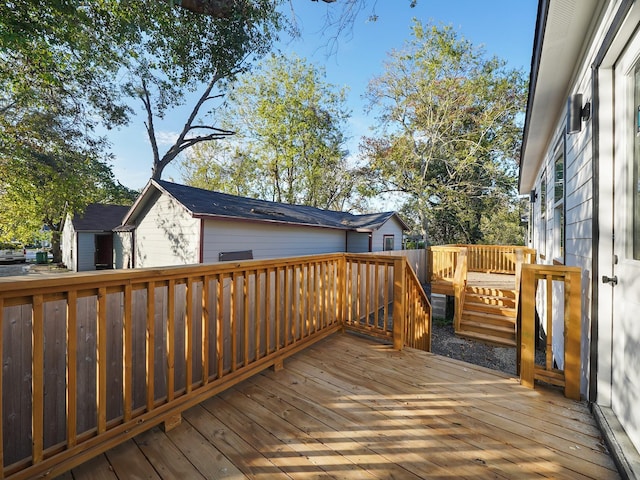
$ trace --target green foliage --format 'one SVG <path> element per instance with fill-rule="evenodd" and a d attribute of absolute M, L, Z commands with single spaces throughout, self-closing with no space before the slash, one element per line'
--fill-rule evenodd
<path fill-rule="evenodd" d="M 429 243 L 478 243 L 488 241 L 482 219 L 492 222 L 511 222 L 510 216 L 493 214 L 509 210 L 516 201 L 517 159 L 521 130 L 520 121 L 525 99 L 525 84 L 522 72 L 506 69 L 503 62 L 495 58 L 486 59 L 482 50 L 474 47 L 449 27 L 436 27 L 414 22 L 412 38 L 402 51 L 395 51 L 390 54 L 383 74 L 370 82 L 368 92 L 371 108 L 379 112 L 380 126 L 377 136 L 364 139 L 361 152 L 369 159 L 370 174 L 376 181 L 369 185 L 373 192 L 402 192 L 408 196 L 407 207 L 403 211 L 412 215 L 415 225 L 428 226 Z M 505 227 L 496 224 L 496 231 Z"/>
<path fill-rule="evenodd" d="M 226 125 L 234 127 L 238 131 L 236 141 L 229 147 L 212 147 L 199 149 L 183 163 L 185 181 L 194 185 L 282 202 L 308 205 L 339 210 L 352 206 L 361 177 L 358 170 L 349 166 L 345 146 L 344 128 L 348 113 L 344 107 L 345 92 L 325 82 L 323 71 L 296 57 L 286 58 L 273 55 L 263 62 L 259 71 L 242 77 L 233 84 L 227 99 L 227 108 L 224 116 Z"/>
<path fill-rule="evenodd" d="M 265 54 L 282 25 L 273 0 L 238 1 L 220 17 L 196 14 L 167 2 L 146 0 L 135 1 L 103 0 L 96 2 L 78 2 L 70 0 L 51 0 L 44 2 L 17 0 L 0 9 L 0 191 L 2 237 L 26 238 L 38 232 L 44 223 L 57 229 L 66 212 L 79 213 L 91 202 L 105 200 L 122 203 L 133 193 L 115 182 L 108 162 L 107 145 L 93 133 L 99 124 L 110 127 L 128 122 L 132 100 L 142 99 L 148 114 L 147 124 L 153 147 L 157 150 L 153 129 L 153 117 L 163 117 L 171 108 L 184 103 L 184 93 L 231 78 L 248 67 L 251 56 Z M 200 140 L 197 135 L 185 140 L 186 147 Z"/>

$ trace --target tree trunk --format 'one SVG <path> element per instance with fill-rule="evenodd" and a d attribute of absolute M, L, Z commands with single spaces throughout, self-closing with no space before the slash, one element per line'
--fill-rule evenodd
<path fill-rule="evenodd" d="M 61 241 L 61 233 L 58 229 L 53 226 L 49 226 L 52 232 L 51 239 L 51 249 L 53 257 L 53 263 L 58 264 L 62 262 Z"/>

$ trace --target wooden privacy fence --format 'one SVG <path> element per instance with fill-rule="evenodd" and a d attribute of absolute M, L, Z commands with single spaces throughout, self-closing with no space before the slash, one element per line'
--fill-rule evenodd
<path fill-rule="evenodd" d="M 564 387 L 565 397 L 580 400 L 580 383 L 581 307 L 581 269 L 576 267 L 541 265 L 523 265 L 521 275 L 521 301 L 522 307 L 521 326 L 519 330 L 519 359 L 521 383 L 533 389 L 535 380 L 543 381 L 547 383 Z M 538 303 L 540 317 L 545 321 L 546 339 L 546 352 L 545 365 L 535 364 L 536 320 L 536 303 Z M 553 346 L 554 318 L 556 312 L 562 319 L 564 369 L 561 370 L 554 368 Z"/>
<path fill-rule="evenodd" d="M 404 257 L 334 254 L 274 260 L 73 274 L 43 279 L 0 279 L 0 357 L 2 361 L 0 415 L 0 479 L 24 479 L 42 475 L 56 475 L 160 423 L 178 421 L 180 412 L 269 366 L 281 367 L 283 359 L 340 329 L 347 328 L 390 339 L 398 349 L 405 345 L 430 350 L 430 305 Z"/>

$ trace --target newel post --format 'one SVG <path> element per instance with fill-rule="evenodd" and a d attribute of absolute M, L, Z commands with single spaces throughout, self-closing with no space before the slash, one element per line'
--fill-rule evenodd
<path fill-rule="evenodd" d="M 398 257 L 394 259 L 393 292 L 393 348 L 397 350 L 402 350 L 404 346 L 405 340 L 404 336 L 405 330 L 405 279 L 406 259 L 403 257 Z"/>
<path fill-rule="evenodd" d="M 521 318 L 520 345 L 518 346 L 520 350 L 520 380 L 521 384 L 529 388 L 534 388 L 535 335 L 535 306 L 536 290 L 535 271 L 524 266 L 521 270 L 521 279 L 522 283 L 521 298 L 522 311 Z"/>

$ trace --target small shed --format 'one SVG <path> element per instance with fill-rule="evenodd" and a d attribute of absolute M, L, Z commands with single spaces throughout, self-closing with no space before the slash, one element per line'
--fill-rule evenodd
<path fill-rule="evenodd" d="M 129 229 L 135 231 L 132 235 L 133 267 L 140 267 L 210 263 L 228 260 L 277 258 L 291 256 L 341 252 L 357 253 L 401 249 L 403 231 L 409 229 L 396 212 L 389 212 L 360 215 L 236 196 L 163 181 L 151 180 L 126 215 L 119 230 Z"/>
<path fill-rule="evenodd" d="M 61 240 L 63 262 L 71 271 L 87 271 L 114 268 L 114 258 L 123 256 L 119 253 L 118 241 L 114 242 L 114 229 L 121 224 L 122 220 L 130 207 L 120 205 L 98 204 L 89 204 L 83 213 L 72 215 L 68 214 L 63 224 Z"/>

